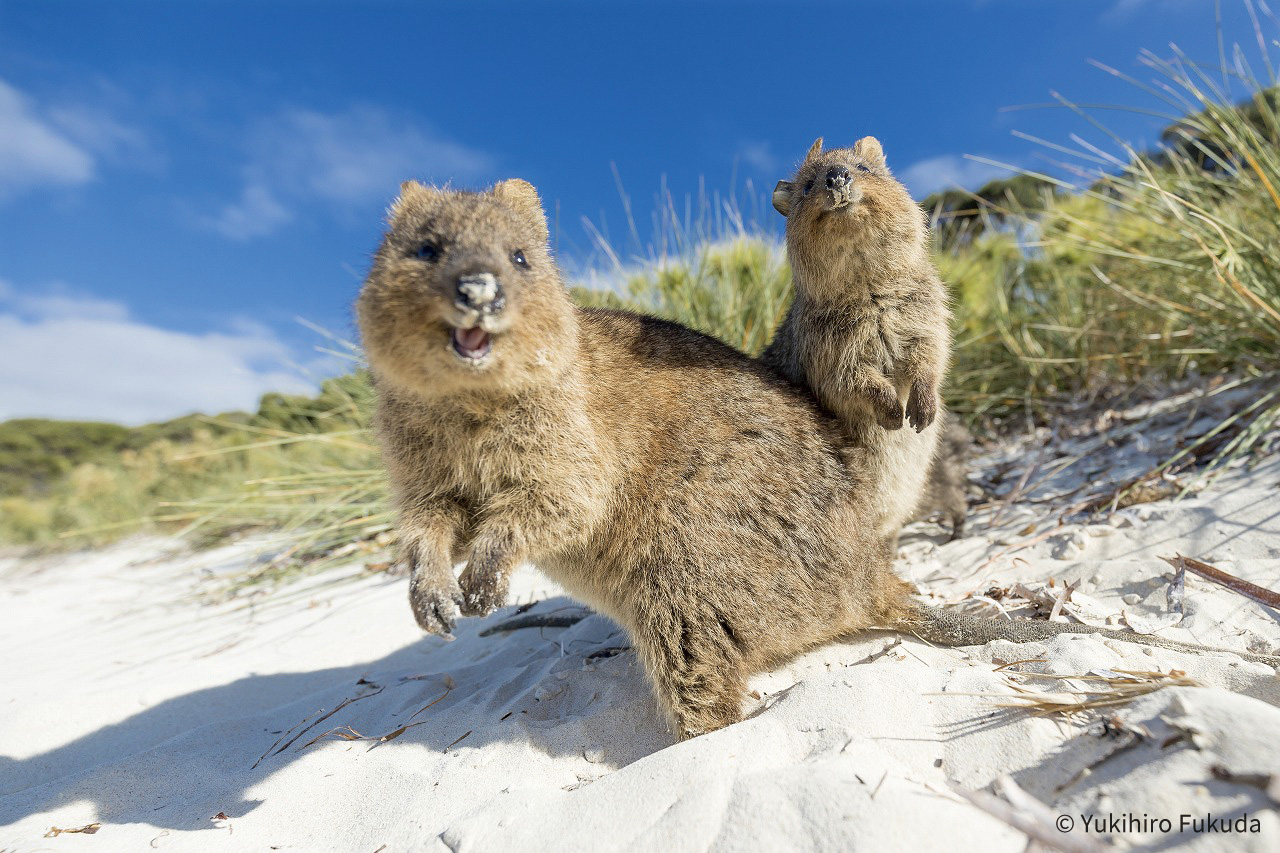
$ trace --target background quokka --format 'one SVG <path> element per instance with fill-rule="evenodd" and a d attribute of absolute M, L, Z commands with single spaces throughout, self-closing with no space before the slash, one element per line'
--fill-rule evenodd
<path fill-rule="evenodd" d="M 459 614 L 481 614 L 503 603 L 510 569 L 530 559 L 576 597 L 617 621 L 629 634 L 670 723 L 682 738 L 738 721 L 747 677 L 811 646 L 869 627 L 900 628 L 946 644 L 1045 638 L 1078 626 L 980 620 L 922 607 L 890 569 L 864 450 L 847 446 L 839 426 L 805 394 L 738 351 L 682 326 L 623 312 L 573 308 L 548 251 L 546 222 L 535 190 L 523 181 L 507 181 L 482 194 L 404 186 L 357 304 L 358 321 L 378 393 L 376 428 L 398 508 L 403 557 L 410 565 L 410 602 L 419 624 L 427 631 L 448 632 Z M 1078 630 L 1185 650 L 1186 645 L 1082 627 Z M 451 566 L 464 558 L 467 567 L 456 581 Z"/>
<path fill-rule="evenodd" d="M 913 517 L 927 488 L 942 428 L 940 390 L 948 365 L 951 340 L 947 292 L 928 254 L 927 228 L 922 210 L 889 171 L 879 142 L 867 136 L 850 148 L 823 150 L 821 138 L 814 142 L 792 180 L 779 182 L 773 194 L 773 206 L 787 218 L 786 244 L 795 290 L 794 302 L 761 360 L 791 381 L 810 389 L 822 405 L 839 418 L 850 440 L 868 449 L 874 488 L 883 507 L 882 528 L 889 542 L 895 542 L 899 528 Z M 956 460 L 933 475 L 940 481 L 932 491 L 953 523 L 965 513 L 963 482 L 955 489 Z M 967 437 L 960 427 L 953 445 Z"/>
<path fill-rule="evenodd" d="M 458 614 L 484 613 L 503 602 L 509 570 L 530 559 L 576 597 L 614 619 L 628 631 L 671 723 L 680 737 L 708 731 L 738 720 L 747 676 L 804 649 L 868 626 L 894 624 L 913 614 L 908 587 L 889 569 L 859 449 L 846 450 L 838 425 L 808 397 L 742 353 L 680 326 L 623 312 L 575 309 L 548 252 L 546 222 L 535 190 L 523 181 L 507 181 L 484 193 L 455 192 L 405 184 L 357 304 L 359 326 L 379 396 L 376 426 L 399 514 L 399 532 L 411 571 L 412 609 L 424 630 L 448 632 Z M 450 567 L 462 558 L 468 563 L 458 583 Z"/>

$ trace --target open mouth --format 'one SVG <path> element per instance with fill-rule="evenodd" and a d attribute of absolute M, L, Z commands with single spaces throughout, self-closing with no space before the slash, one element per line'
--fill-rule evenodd
<path fill-rule="evenodd" d="M 855 194 L 851 185 L 842 188 L 829 191 L 829 198 L 827 209 L 830 211 L 838 210 L 850 206 L 855 200 Z"/>
<path fill-rule="evenodd" d="M 489 332 L 479 327 L 464 329 L 454 329 L 451 338 L 451 344 L 454 351 L 459 357 L 471 362 L 478 362 L 482 360 L 490 353 L 492 346 L 492 338 Z"/>

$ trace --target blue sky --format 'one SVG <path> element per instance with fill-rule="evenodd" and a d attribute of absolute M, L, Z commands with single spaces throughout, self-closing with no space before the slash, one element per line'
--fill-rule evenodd
<path fill-rule="evenodd" d="M 871 133 L 882 140 L 891 166 L 918 195 L 952 183 L 974 187 L 1001 172 L 964 154 L 1048 170 L 1044 150 L 1012 134 L 1015 130 L 1067 144 L 1072 133 L 1102 141 L 1085 120 L 1062 108 L 1007 109 L 1050 102 L 1053 91 L 1078 102 L 1154 106 L 1143 92 L 1087 64 L 1092 58 L 1149 80 L 1136 58 L 1143 48 L 1168 56 L 1171 41 L 1194 58 L 1217 64 L 1214 12 L 1210 0 L 1139 0 L 787 3 L 469 2 L 18 2 L 0 0 L 0 419 L 24 415 L 111 419 L 134 423 L 200 410 L 250 408 L 265 389 L 302 390 L 331 366 L 296 316 L 350 335 L 350 306 L 380 233 L 382 212 L 407 177 L 477 187 L 515 175 L 538 185 L 552 218 L 553 241 L 566 268 L 593 263 L 589 219 L 627 255 L 643 254 L 655 194 L 664 183 L 678 200 L 704 191 L 759 201 L 819 134 L 839 145 Z M 1145 115 L 1107 111 L 1107 125 L 1138 144 L 1154 142 L 1163 121 Z M 1223 0 L 1225 39 L 1258 49 L 1243 0 Z M 641 246 L 629 238 L 614 168 L 636 213 Z M 782 224 L 764 204 L 763 225 Z"/>

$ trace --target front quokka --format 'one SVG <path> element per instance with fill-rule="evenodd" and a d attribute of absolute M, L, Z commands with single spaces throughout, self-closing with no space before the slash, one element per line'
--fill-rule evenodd
<path fill-rule="evenodd" d="M 709 337 L 649 317 L 573 307 L 547 249 L 547 227 L 535 190 L 524 181 L 506 181 L 481 194 L 404 185 L 357 305 L 359 327 L 378 393 L 376 427 L 397 505 L 403 553 L 411 566 L 410 600 L 419 624 L 428 631 L 449 632 L 458 613 L 481 614 L 503 603 L 510 569 L 531 560 L 577 597 L 627 629 L 671 723 L 680 737 L 708 731 L 738 720 L 747 676 L 809 647 L 868 626 L 894 624 L 913 611 L 906 586 L 891 572 L 860 477 L 860 450 L 841 450 L 840 428 L 807 397 L 756 362 Z M 451 566 L 464 559 L 467 567 L 456 582 Z"/>
<path fill-rule="evenodd" d="M 741 353 L 681 326 L 623 312 L 573 308 L 549 254 L 545 218 L 534 188 L 522 181 L 506 181 L 483 193 L 452 192 L 405 184 L 357 304 L 358 321 L 378 394 L 376 427 L 399 515 L 400 544 L 411 571 L 409 599 L 418 622 L 428 632 L 449 632 L 459 614 L 482 614 L 503 603 L 510 569 L 529 559 L 577 597 L 626 628 L 672 726 L 681 738 L 736 722 L 748 676 L 810 647 L 871 626 L 898 628 L 950 646 L 1006 639 L 1024 643 L 1072 630 L 1186 650 L 1187 644 L 1081 626 L 977 619 L 918 605 L 889 567 L 863 450 L 846 446 L 839 427 L 805 394 Z M 456 580 L 451 566 L 464 559 L 466 570 Z M 1241 654 L 1276 666 L 1277 659 Z"/>
<path fill-rule="evenodd" d="M 939 394 L 950 353 L 950 314 L 946 290 L 928 254 L 925 216 L 903 186 L 890 174 L 879 142 L 867 136 L 850 148 L 823 150 L 821 138 L 814 142 L 792 180 L 779 182 L 772 197 L 775 208 L 787 218 L 786 244 L 795 290 L 794 302 L 761 360 L 791 381 L 811 390 L 820 403 L 840 420 L 850 441 L 866 448 L 886 538 L 892 543 L 929 489 L 930 471 L 942 429 Z M 934 492 L 957 529 L 964 516 L 964 489 L 948 468 L 933 471 Z"/>

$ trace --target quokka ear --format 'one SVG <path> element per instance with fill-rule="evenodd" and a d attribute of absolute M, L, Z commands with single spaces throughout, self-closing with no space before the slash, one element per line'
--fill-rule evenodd
<path fill-rule="evenodd" d="M 807 162 L 813 159 L 823 152 L 823 138 L 820 137 L 815 140 L 806 154 L 804 162 Z"/>
<path fill-rule="evenodd" d="M 791 182 L 783 180 L 777 183 L 772 195 L 772 204 L 775 209 L 785 217 L 789 215 L 791 208 L 791 197 L 793 186 Z"/>
<path fill-rule="evenodd" d="M 885 156 L 880 143 L 875 137 L 867 136 L 857 141 L 854 146 L 855 154 L 865 160 L 868 165 L 882 167 L 886 166 Z"/>
<path fill-rule="evenodd" d="M 549 231 L 544 210 L 536 189 L 533 185 L 523 179 L 510 179 L 496 183 L 490 191 L 493 195 L 503 200 L 537 227 L 545 244 L 549 239 Z"/>
<path fill-rule="evenodd" d="M 412 179 L 401 183 L 400 188 L 400 194 L 389 207 L 387 217 L 389 223 L 398 218 L 405 210 L 411 204 L 416 200 L 422 200 L 428 198 L 436 191 Z"/>

